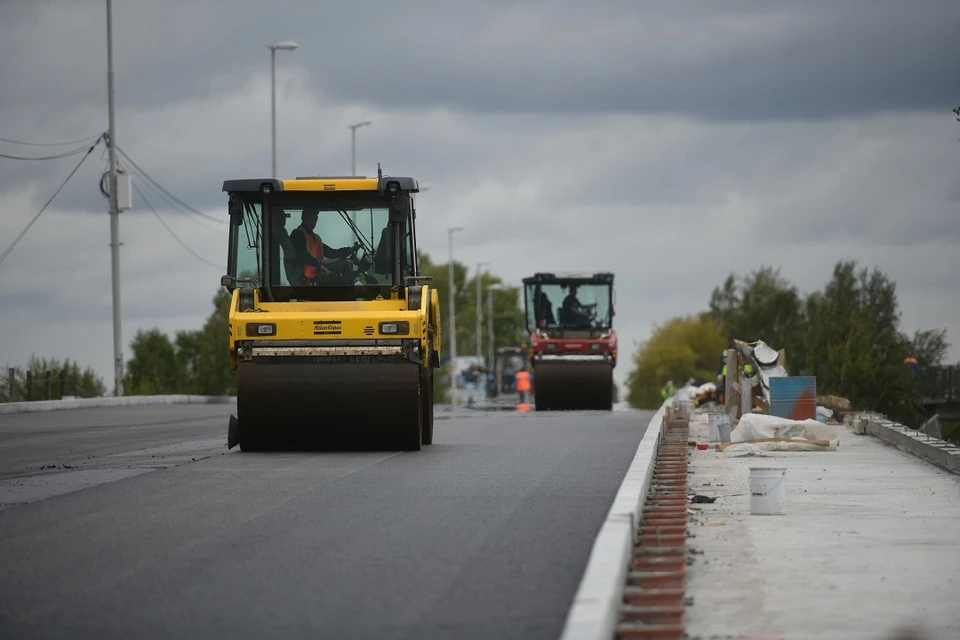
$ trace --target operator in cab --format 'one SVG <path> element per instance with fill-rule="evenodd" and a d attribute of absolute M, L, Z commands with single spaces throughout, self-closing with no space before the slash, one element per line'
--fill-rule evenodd
<path fill-rule="evenodd" d="M 562 316 L 561 323 L 573 325 L 581 325 L 588 324 L 590 320 L 589 308 L 596 305 L 589 305 L 585 306 L 581 304 L 577 297 L 578 285 L 571 283 L 568 295 L 564 299 L 561 306 Z"/>
<path fill-rule="evenodd" d="M 307 208 L 301 212 L 301 223 L 290 235 L 290 241 L 295 251 L 293 262 L 298 267 L 302 267 L 300 284 L 312 284 L 325 277 L 329 276 L 331 272 L 323 263 L 323 259 L 335 259 L 348 257 L 356 253 L 362 247 L 359 242 L 350 247 L 336 249 L 325 245 L 319 235 L 314 232 L 320 211 L 315 208 Z"/>

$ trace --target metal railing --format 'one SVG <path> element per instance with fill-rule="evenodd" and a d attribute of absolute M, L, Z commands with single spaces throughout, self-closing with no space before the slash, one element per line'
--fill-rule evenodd
<path fill-rule="evenodd" d="M 33 371 L 26 371 L 23 382 L 18 382 L 15 368 L 9 368 L 6 389 L 6 395 L 7 401 L 27 401 L 60 399 L 67 395 L 67 381 L 68 373 L 65 368 L 57 372 L 46 370 L 42 376 L 34 376 Z M 54 387 L 54 377 L 58 378 L 56 387 Z M 54 390 L 60 392 L 55 395 Z"/>
<path fill-rule="evenodd" d="M 919 372 L 917 378 L 917 387 L 925 401 L 940 402 L 949 402 L 960 401 L 960 373 L 955 366 L 928 367 Z"/>

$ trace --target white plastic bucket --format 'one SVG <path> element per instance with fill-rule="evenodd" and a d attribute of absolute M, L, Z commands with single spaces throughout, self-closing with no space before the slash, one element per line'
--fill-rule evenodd
<path fill-rule="evenodd" d="M 785 484 L 786 468 L 760 468 L 750 467 L 750 507 L 752 515 L 783 515 L 785 511 Z"/>

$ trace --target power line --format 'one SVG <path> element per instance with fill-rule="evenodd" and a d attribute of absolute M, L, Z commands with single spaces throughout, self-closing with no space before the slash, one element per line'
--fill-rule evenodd
<path fill-rule="evenodd" d="M 102 140 L 103 136 L 100 136 L 87 151 L 87 152 L 80 161 L 63 182 L 28 224 L 5 251 L 0 256 L 0 263 L 2 263 L 41 215 L 78 170 L 83 163 L 89 156 L 97 145 Z"/>
<path fill-rule="evenodd" d="M 132 182 L 134 188 L 144 202 L 151 211 L 164 227 L 183 248 L 196 258 L 206 264 L 222 272 L 226 270 L 223 267 L 207 260 L 198 254 L 187 245 L 166 223 L 145 196 L 137 184 Z"/>
<path fill-rule="evenodd" d="M 226 222 L 225 219 L 215 217 L 202 213 L 184 202 L 171 193 L 155 180 L 145 171 L 117 145 L 117 149 L 122 156 L 131 164 L 133 168 L 141 174 L 148 182 L 152 183 L 155 187 L 178 203 L 183 208 L 199 216 L 222 224 Z"/>
<path fill-rule="evenodd" d="M 100 135 L 95 135 L 71 141 L 68 141 L 60 143 L 46 143 L 24 142 L 0 137 L 0 141 L 22 146 L 43 147 L 70 146 L 76 144 L 88 143 L 100 137 Z"/>
<path fill-rule="evenodd" d="M 222 224 L 218 229 L 210 225 L 210 223 L 198 218 L 190 211 L 185 209 L 174 200 L 166 195 L 156 187 L 150 183 L 148 177 L 130 167 L 123 166 L 124 169 L 129 169 L 132 176 L 138 177 L 159 197 L 176 212 L 184 216 L 192 222 L 205 229 L 215 233 L 223 233 Z M 106 198 L 108 195 L 104 183 L 109 173 L 105 171 L 101 178 L 100 190 Z"/>
<path fill-rule="evenodd" d="M 17 156 L 0 153 L 0 158 L 24 161 L 42 161 L 59 159 L 68 157 L 82 153 L 87 150 L 86 146 L 74 150 L 50 156 L 36 157 Z"/>

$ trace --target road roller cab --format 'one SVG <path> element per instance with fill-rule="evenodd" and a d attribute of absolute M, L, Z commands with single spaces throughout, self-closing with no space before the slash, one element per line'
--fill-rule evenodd
<path fill-rule="evenodd" d="M 617 337 L 612 325 L 614 314 L 614 275 L 606 272 L 593 274 L 568 274 L 538 273 L 523 280 L 527 327 L 530 332 L 530 360 L 534 375 L 534 402 L 536 411 L 589 409 L 611 410 L 613 401 L 613 372 L 617 357 Z"/>
<path fill-rule="evenodd" d="M 441 337 L 438 293 L 418 270 L 414 196 L 419 190 L 416 179 L 382 176 L 375 177 L 311 177 L 291 179 L 244 179 L 224 181 L 230 224 L 227 273 L 220 281 L 231 293 L 228 346 L 232 368 L 237 371 L 237 415 L 231 419 L 227 445 L 249 451 L 284 442 L 327 443 L 353 448 L 418 450 L 433 439 L 433 372 L 439 365 Z"/>

